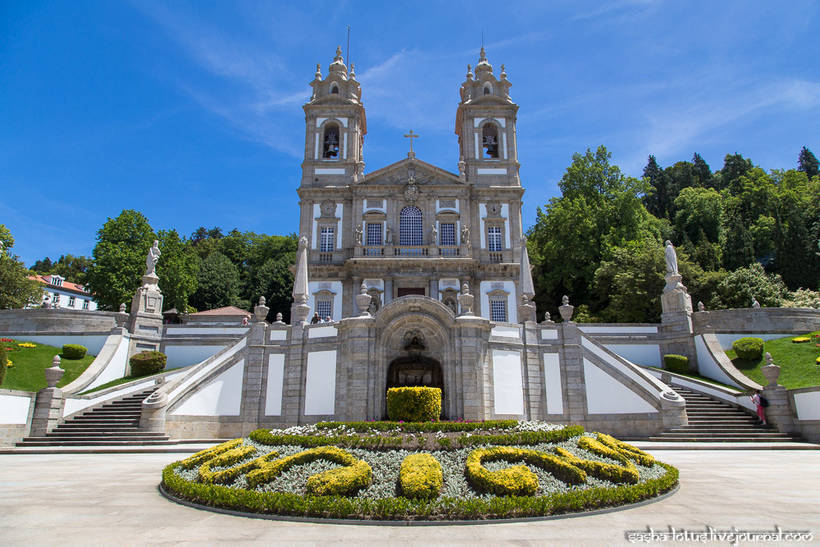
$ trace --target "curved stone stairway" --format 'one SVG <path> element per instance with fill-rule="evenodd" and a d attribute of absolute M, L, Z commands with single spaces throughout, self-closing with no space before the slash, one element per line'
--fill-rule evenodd
<path fill-rule="evenodd" d="M 680 386 L 672 385 L 673 389 L 685 399 L 689 425 L 668 429 L 649 439 L 653 441 L 676 442 L 766 442 L 764 443 L 802 441 L 802 439 L 783 433 L 768 425 L 758 425 L 757 416 L 746 410 L 709 396 Z"/>
<path fill-rule="evenodd" d="M 156 387 L 110 401 L 101 406 L 86 411 L 79 415 L 69 418 L 42 437 L 27 437 L 17 443 L 18 447 L 74 446 L 143 446 L 172 444 L 168 436 L 162 433 L 143 432 L 139 427 L 141 405 L 142 401 L 155 391 Z"/>

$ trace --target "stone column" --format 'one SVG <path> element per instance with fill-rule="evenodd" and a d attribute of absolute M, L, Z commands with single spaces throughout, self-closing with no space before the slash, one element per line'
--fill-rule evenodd
<path fill-rule="evenodd" d="M 770 405 L 764 409 L 766 421 L 780 431 L 787 433 L 794 433 L 798 431 L 793 412 L 789 403 L 789 399 L 787 391 L 785 387 L 776 383 L 780 373 L 780 367 L 774 364 L 771 354 L 767 352 L 765 356 L 767 365 L 761 368 L 761 370 L 769 383 L 763 388 L 762 393 Z"/>
<path fill-rule="evenodd" d="M 390 303 L 393 299 L 393 281 L 391 277 L 385 277 L 384 280 L 384 304 L 385 306 Z"/>
<path fill-rule="evenodd" d="M 692 319 L 693 309 L 691 299 L 685 286 L 681 283 L 682 277 L 676 273 L 669 273 L 665 276 L 666 284 L 661 297 L 662 309 L 660 335 L 661 333 L 660 347 L 662 355 L 671 354 L 683 355 L 689 358 L 689 365 L 691 370 L 697 370 L 697 358 L 694 341 L 694 333 Z"/>
<path fill-rule="evenodd" d="M 489 388 L 489 376 L 487 370 L 487 350 L 491 327 L 489 320 L 469 314 L 463 314 L 456 318 L 454 333 L 458 365 L 460 369 L 455 376 L 460 380 L 460 386 L 453 386 L 457 392 L 460 388 L 460 393 L 448 393 L 448 413 L 452 419 L 460 416 L 467 420 L 485 420 L 492 414 L 492 408 L 487 408 L 487 402 L 486 392 Z M 464 309 L 463 293 L 459 298 Z"/>
<path fill-rule="evenodd" d="M 366 312 L 358 317 L 346 318 L 339 323 L 338 339 L 341 358 L 337 360 L 338 365 L 335 408 L 339 419 L 353 421 L 382 418 L 375 415 L 376 402 L 371 400 L 370 393 L 379 391 L 370 384 L 376 380 L 370 373 L 370 366 L 374 359 L 372 335 L 375 320 Z"/>
<path fill-rule="evenodd" d="M 558 326 L 559 337 L 561 344 L 559 354 L 561 374 L 564 379 L 567 389 L 567 407 L 563 410 L 571 423 L 583 424 L 586 419 L 587 406 L 585 380 L 583 370 L 583 349 L 581 345 L 581 332 L 576 323 L 571 320 L 574 310 L 574 306 L 570 305 L 566 294 L 562 299 L 562 304 L 559 308 L 559 312 L 563 320 Z"/>
<path fill-rule="evenodd" d="M 523 378 L 525 383 L 527 407 L 525 411 L 528 420 L 541 419 L 546 415 L 546 408 L 543 401 L 544 387 L 542 380 L 542 364 L 540 354 L 540 328 L 536 322 L 528 320 L 522 322 L 522 339 L 524 343 L 524 356 L 525 374 Z M 536 313 L 533 308 L 532 314 Z"/>
<path fill-rule="evenodd" d="M 60 422 L 65 402 L 62 390 L 55 387 L 64 374 L 64 370 L 60 368 L 60 356 L 54 356 L 52 367 L 45 369 L 47 387 L 40 390 L 36 393 L 35 405 L 30 432 L 30 437 L 41 437 L 54 428 Z"/>
<path fill-rule="evenodd" d="M 263 380 L 266 370 L 264 359 L 267 329 L 268 325 L 265 319 L 269 311 L 264 296 L 260 296 L 258 303 L 254 308 L 254 319 L 249 330 L 247 344 L 245 351 L 245 363 L 243 379 L 240 412 L 242 420 L 242 434 L 246 434 L 255 429 L 264 417 L 264 407 Z"/>

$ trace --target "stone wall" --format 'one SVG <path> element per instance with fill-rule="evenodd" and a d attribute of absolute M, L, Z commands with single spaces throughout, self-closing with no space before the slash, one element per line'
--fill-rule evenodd
<path fill-rule="evenodd" d="M 18 337 L 22 338 L 25 334 L 68 334 L 83 335 L 107 333 L 116 325 L 114 312 L 56 309 L 20 309 L 18 310 L 0 310 L 0 334 Z"/>
<path fill-rule="evenodd" d="M 786 334 L 808 332 L 820 329 L 820 310 L 808 308 L 744 308 L 740 309 L 732 309 L 697 312 L 692 313 L 694 333 L 710 332 L 743 333 L 750 335 L 757 333 L 782 333 Z"/>

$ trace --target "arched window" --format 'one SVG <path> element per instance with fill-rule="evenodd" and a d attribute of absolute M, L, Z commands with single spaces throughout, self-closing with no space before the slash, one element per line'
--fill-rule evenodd
<path fill-rule="evenodd" d="M 492 89 L 491 84 L 488 83 L 484 85 L 483 92 L 484 95 L 488 95 L 492 94 Z"/>
<path fill-rule="evenodd" d="M 339 94 L 339 90 L 337 85 L 334 82 L 331 86 L 330 94 Z"/>
<path fill-rule="evenodd" d="M 497 159 L 499 157 L 498 150 L 498 131 L 495 125 L 491 123 L 487 123 L 482 130 L 482 143 L 485 153 L 484 158 L 493 158 Z"/>
<path fill-rule="evenodd" d="M 324 130 L 323 149 L 322 157 L 325 159 L 333 159 L 339 157 L 339 126 L 332 123 L 326 126 Z"/>
<path fill-rule="evenodd" d="M 419 246 L 423 244 L 422 212 L 418 207 L 412 206 L 405 206 L 400 213 L 400 246 Z"/>

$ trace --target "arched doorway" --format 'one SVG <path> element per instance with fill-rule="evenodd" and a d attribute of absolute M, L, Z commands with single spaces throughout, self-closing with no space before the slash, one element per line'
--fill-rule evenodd
<path fill-rule="evenodd" d="M 435 359 L 421 355 L 411 354 L 394 359 L 390 364 L 388 370 L 386 388 L 401 387 L 414 387 L 418 386 L 440 388 L 442 395 L 442 415 L 446 407 L 443 375 L 441 364 Z"/>

